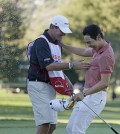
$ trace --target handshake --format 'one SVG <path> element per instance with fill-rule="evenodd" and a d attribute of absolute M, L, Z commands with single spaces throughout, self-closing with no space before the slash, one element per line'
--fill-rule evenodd
<path fill-rule="evenodd" d="M 72 96 L 66 99 L 54 99 L 49 102 L 49 104 L 50 108 L 56 111 L 60 112 L 66 110 L 72 109 L 75 103 L 75 101 L 74 101 Z"/>

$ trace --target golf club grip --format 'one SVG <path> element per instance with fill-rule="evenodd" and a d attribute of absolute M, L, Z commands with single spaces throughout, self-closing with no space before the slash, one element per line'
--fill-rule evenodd
<path fill-rule="evenodd" d="M 116 134 L 119 134 L 115 129 L 111 127 L 112 131 Z"/>

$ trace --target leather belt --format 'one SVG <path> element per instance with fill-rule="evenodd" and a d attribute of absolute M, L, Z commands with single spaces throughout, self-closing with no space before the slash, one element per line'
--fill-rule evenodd
<path fill-rule="evenodd" d="M 51 83 L 50 81 L 44 81 L 36 79 L 27 79 L 30 81 L 39 82 L 43 82 L 48 84 L 52 84 Z"/>

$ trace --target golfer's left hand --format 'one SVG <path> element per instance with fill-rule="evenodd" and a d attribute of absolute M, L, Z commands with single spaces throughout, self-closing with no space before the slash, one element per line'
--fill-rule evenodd
<path fill-rule="evenodd" d="M 77 94 L 76 93 L 73 97 L 73 100 L 78 102 L 79 101 L 83 100 L 84 98 L 84 96 L 82 92 L 81 92 Z"/>

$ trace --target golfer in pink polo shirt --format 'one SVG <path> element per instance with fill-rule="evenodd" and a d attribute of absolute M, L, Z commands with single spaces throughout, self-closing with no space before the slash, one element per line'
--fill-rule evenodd
<path fill-rule="evenodd" d="M 85 49 L 83 48 L 78 48 L 62 44 L 61 42 L 61 46 L 75 54 L 86 57 L 92 57 L 90 63 L 90 68 L 86 71 L 85 76 L 85 83 L 83 92 L 78 93 L 74 96 L 74 100 L 78 102 L 77 103 L 74 108 L 66 128 L 67 134 L 86 134 L 86 131 L 92 121 L 96 116 L 82 101 L 79 100 L 82 100 L 90 107 L 99 115 L 105 106 L 106 102 L 107 94 L 107 88 L 109 85 L 112 72 L 113 72 L 115 61 L 114 53 L 110 43 L 104 40 L 103 34 L 101 30 L 97 25 L 92 24 L 87 26 L 86 26 L 83 31 L 84 41 L 87 45 L 89 47 Z"/>

